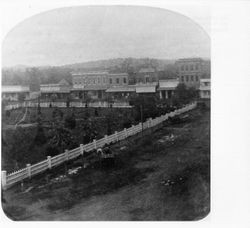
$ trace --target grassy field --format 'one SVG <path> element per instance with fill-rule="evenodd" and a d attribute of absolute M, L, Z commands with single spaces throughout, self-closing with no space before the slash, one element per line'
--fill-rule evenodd
<path fill-rule="evenodd" d="M 184 123 L 174 125 L 167 123 L 161 128 L 154 132 L 148 132 L 129 139 L 113 146 L 116 157 L 114 166 L 105 168 L 98 163 L 93 164 L 73 175 L 64 175 L 66 170 L 62 167 L 52 174 L 37 178 L 21 190 L 19 186 L 4 192 L 3 197 L 4 201 L 3 206 L 6 215 L 15 220 L 93 220 L 98 221 L 115 220 L 134 221 L 143 220 L 147 221 L 180 220 L 198 220 L 206 216 L 210 210 L 210 111 L 195 110 L 190 112 L 190 119 Z M 70 168 L 81 165 L 81 161 L 76 161 L 67 167 Z"/>

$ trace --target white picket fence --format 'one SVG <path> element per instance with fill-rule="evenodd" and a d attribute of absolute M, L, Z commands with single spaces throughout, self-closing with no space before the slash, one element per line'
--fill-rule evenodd
<path fill-rule="evenodd" d="M 116 131 L 113 135 L 106 136 L 98 140 L 92 140 L 94 141 L 85 145 L 81 144 L 79 147 L 72 150 L 67 150 L 63 153 L 53 157 L 48 156 L 46 160 L 40 162 L 32 165 L 28 164 L 25 168 L 8 174 L 6 171 L 2 171 L 1 175 L 2 182 L 2 186 L 5 190 L 12 185 L 25 179 L 30 178 L 34 176 L 47 170 L 57 166 L 69 160 L 73 159 L 86 152 L 102 147 L 106 144 L 113 142 L 117 142 L 121 140 L 125 139 L 142 131 L 143 130 L 153 127 L 161 123 L 169 118 L 183 113 L 191 110 L 196 107 L 196 103 L 192 103 L 172 112 L 166 114 L 158 117 L 154 119 L 150 118 L 145 122 L 134 126 L 133 124 L 129 129 L 125 129 L 119 132 Z"/>
<path fill-rule="evenodd" d="M 25 102 L 14 104 L 12 104 L 6 105 L 4 109 L 5 111 L 10 110 L 27 107 L 38 107 L 38 102 L 25 101 Z M 59 107 L 63 108 L 67 107 L 67 103 L 65 102 L 40 102 L 40 107 L 43 108 L 49 108 L 51 104 L 51 107 Z M 96 107 L 101 107 L 105 108 L 110 107 L 110 104 L 108 102 L 104 101 L 98 101 L 96 102 L 92 102 L 88 103 L 88 107 L 93 107 L 98 108 Z M 130 103 L 125 102 L 114 102 L 112 105 L 113 108 L 130 108 L 133 107 L 128 104 Z M 86 104 L 86 103 L 78 101 L 74 101 L 70 102 L 70 107 L 80 107 L 84 108 Z"/>

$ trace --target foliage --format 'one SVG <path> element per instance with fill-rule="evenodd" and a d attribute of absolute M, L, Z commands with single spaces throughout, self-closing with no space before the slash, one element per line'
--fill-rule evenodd
<path fill-rule="evenodd" d="M 95 113 L 95 117 L 96 116 L 100 115 L 98 113 L 98 111 L 96 107 L 94 113 Z"/>
<path fill-rule="evenodd" d="M 4 141 L 4 145 L 2 145 L 4 153 L 3 152 L 2 158 L 4 161 L 3 163 L 8 170 L 8 167 L 12 167 L 12 171 L 14 169 L 18 169 L 24 166 L 25 164 L 34 162 L 33 161 L 41 160 L 41 154 L 35 151 L 37 150 L 34 146 L 34 131 L 33 131 L 19 127 L 18 127 L 14 130 L 8 130 L 6 131 L 4 136 L 2 136 L 2 141 Z"/>
<path fill-rule="evenodd" d="M 81 124 L 80 126 L 82 142 L 84 144 L 86 144 L 92 141 L 96 138 L 97 134 L 97 127 L 95 121 L 91 119 L 85 119 Z"/>
<path fill-rule="evenodd" d="M 49 146 L 57 148 L 58 150 L 62 152 L 66 149 L 71 149 L 77 146 L 78 145 L 73 135 L 69 129 L 65 128 L 63 124 L 62 123 L 58 121 L 54 121 L 51 125 L 51 128 L 48 133 L 49 135 Z"/>
<path fill-rule="evenodd" d="M 52 113 L 52 117 L 53 121 L 61 121 L 62 119 L 64 114 L 59 108 L 55 108 Z"/>
<path fill-rule="evenodd" d="M 73 112 L 71 116 L 67 116 L 65 119 L 65 124 L 64 122 L 65 128 L 74 129 L 76 126 L 76 121 L 74 113 Z"/>
<path fill-rule="evenodd" d="M 181 84 L 178 85 L 175 91 L 175 93 L 173 97 L 173 104 L 177 106 L 180 105 L 189 103 L 194 100 L 197 96 L 197 93 L 194 87 L 187 88 L 186 85 L 181 83 Z"/>
<path fill-rule="evenodd" d="M 130 103 L 130 104 L 134 106 L 135 112 L 135 120 L 140 122 L 142 117 L 143 122 L 148 118 L 153 117 L 151 118 L 155 118 L 157 115 L 157 98 L 153 95 L 138 95 L 140 96 L 133 97 L 131 98 Z"/>
<path fill-rule="evenodd" d="M 47 138 L 45 134 L 44 130 L 39 120 L 37 127 L 37 130 L 36 135 L 34 139 L 34 143 L 37 145 L 42 145 L 46 143 L 47 142 Z"/>
<path fill-rule="evenodd" d="M 57 155 L 61 153 L 60 152 L 56 146 L 51 145 L 47 145 L 45 155 L 47 156 L 51 156 L 52 157 Z"/>

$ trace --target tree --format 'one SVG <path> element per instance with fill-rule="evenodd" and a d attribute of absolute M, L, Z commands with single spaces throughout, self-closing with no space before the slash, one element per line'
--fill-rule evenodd
<path fill-rule="evenodd" d="M 68 116 L 66 117 L 64 123 L 65 121 L 65 128 L 74 129 L 76 126 L 76 121 L 74 113 L 73 112 L 71 116 Z"/>
<path fill-rule="evenodd" d="M 21 127 L 18 127 L 14 130 L 8 130 L 6 133 L 6 144 L 7 146 L 4 150 L 7 155 L 7 159 L 13 163 L 15 167 L 16 170 L 25 164 L 31 162 L 30 159 L 32 155 L 30 155 L 31 151 L 30 148 L 33 142 L 33 138 L 29 131 Z"/>
<path fill-rule="evenodd" d="M 81 136 L 83 144 L 86 144 L 92 141 L 96 138 L 97 134 L 97 130 L 95 121 L 90 119 L 86 119 L 81 123 L 80 128 Z"/>
<path fill-rule="evenodd" d="M 158 113 L 157 112 L 157 98 L 153 95 L 138 95 L 140 96 L 133 97 L 130 99 L 130 103 L 133 107 L 134 105 L 135 112 L 134 112 L 136 122 L 137 121 L 141 121 L 141 119 L 142 117 L 144 122 L 146 119 L 151 117 L 152 118 L 156 117 Z"/>
<path fill-rule="evenodd" d="M 52 117 L 53 121 L 61 121 L 62 119 L 64 114 L 63 113 L 59 108 L 55 108 L 52 113 Z"/>
<path fill-rule="evenodd" d="M 37 145 L 42 145 L 46 143 L 47 141 L 47 136 L 46 138 L 44 130 L 40 121 L 38 121 L 37 130 L 36 135 L 34 139 L 34 143 Z"/>
<path fill-rule="evenodd" d="M 95 108 L 95 112 L 94 110 L 95 116 L 99 116 L 97 108 Z"/>
<path fill-rule="evenodd" d="M 173 98 L 173 104 L 176 106 L 185 104 L 189 103 L 194 100 L 197 96 L 197 93 L 194 87 L 187 88 L 185 84 L 181 83 L 176 88 Z"/>
<path fill-rule="evenodd" d="M 53 148 L 57 148 L 58 151 L 62 152 L 66 149 L 70 149 L 75 147 L 78 145 L 70 130 L 64 127 L 61 123 L 57 122 L 52 122 L 51 128 L 48 133 L 49 135 L 49 146 Z"/>

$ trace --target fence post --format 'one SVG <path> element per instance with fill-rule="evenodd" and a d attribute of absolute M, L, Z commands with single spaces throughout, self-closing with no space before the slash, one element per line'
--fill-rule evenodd
<path fill-rule="evenodd" d="M 105 144 L 108 144 L 108 137 L 109 136 L 105 135 Z"/>
<path fill-rule="evenodd" d="M 117 143 L 119 141 L 118 134 L 117 130 L 116 132 L 115 130 L 115 135 Z"/>
<path fill-rule="evenodd" d="M 65 160 L 68 161 L 69 159 L 69 150 L 66 149 L 65 152 Z"/>
<path fill-rule="evenodd" d="M 28 176 L 30 179 L 31 177 L 31 169 L 30 164 L 28 164 L 26 165 Z"/>
<path fill-rule="evenodd" d="M 48 168 L 49 169 L 51 169 L 51 156 L 47 156 Z"/>
<path fill-rule="evenodd" d="M 6 171 L 2 171 L 1 174 L 1 178 L 2 188 L 5 189 L 7 183 L 6 179 L 7 175 L 7 172 Z"/>
<path fill-rule="evenodd" d="M 149 123 L 151 123 L 150 119 L 148 119 L 147 124 L 148 130 L 151 126 L 151 124 Z"/>
<path fill-rule="evenodd" d="M 93 141 L 94 145 L 94 148 L 97 149 L 97 146 L 95 138 Z"/>
<path fill-rule="evenodd" d="M 129 137 L 128 136 L 127 129 L 125 127 L 124 130 L 125 138 Z"/>
<path fill-rule="evenodd" d="M 132 125 L 132 135 L 136 134 L 134 132 L 134 125 Z"/>
<path fill-rule="evenodd" d="M 83 144 L 80 144 L 80 155 L 83 155 L 84 152 L 83 148 Z"/>

